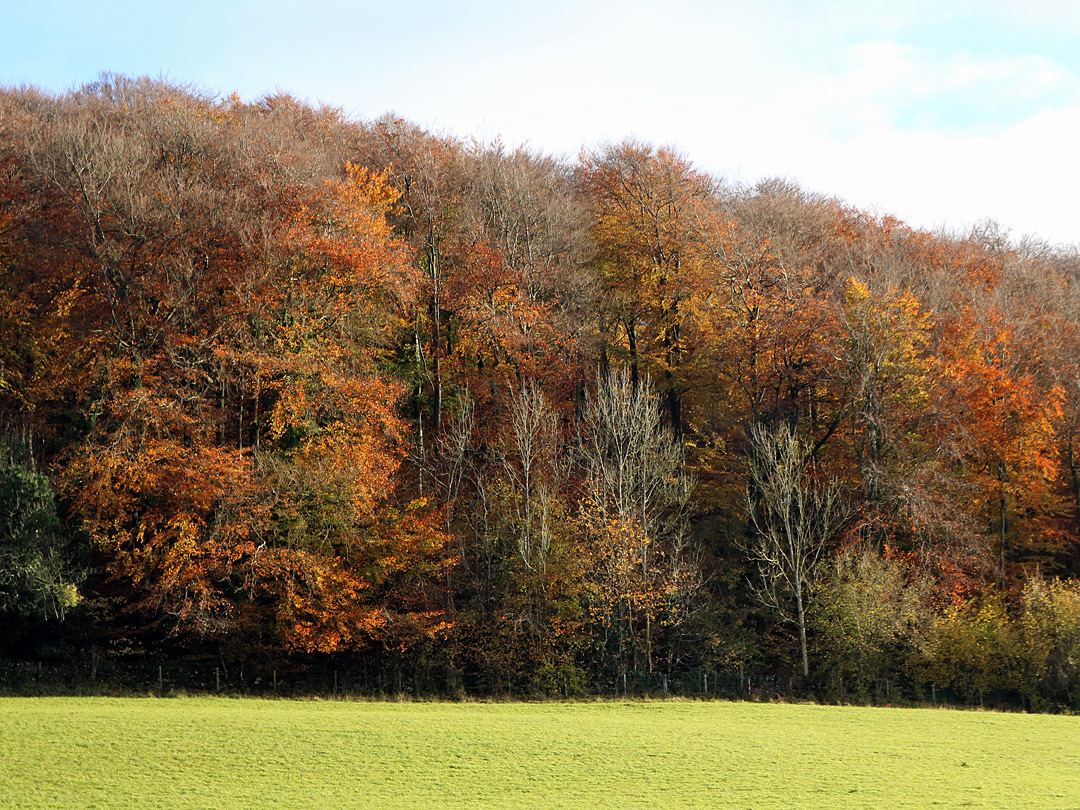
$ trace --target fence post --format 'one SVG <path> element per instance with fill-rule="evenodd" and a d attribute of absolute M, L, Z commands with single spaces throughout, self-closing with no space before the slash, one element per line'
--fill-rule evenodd
<path fill-rule="evenodd" d="M 159 673 L 158 671 L 159 677 L 159 697 L 163 692 L 163 667 L 159 662 Z"/>
<path fill-rule="evenodd" d="M 276 669 L 274 669 L 273 672 L 273 689 L 276 693 L 277 689 L 277 680 Z"/>
<path fill-rule="evenodd" d="M 216 691 L 219 692 L 221 691 L 220 676 L 220 669 L 216 665 L 215 670 Z"/>

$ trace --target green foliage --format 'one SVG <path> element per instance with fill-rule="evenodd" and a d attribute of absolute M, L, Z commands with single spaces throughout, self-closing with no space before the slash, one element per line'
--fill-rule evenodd
<path fill-rule="evenodd" d="M 538 696 L 549 697 L 579 697 L 587 694 L 589 689 L 589 676 L 587 671 L 573 664 L 558 665 L 550 663 L 545 663 L 536 669 L 531 680 L 531 693 Z"/>
<path fill-rule="evenodd" d="M 968 701 L 981 701 L 991 693 L 1002 693 L 1016 688 L 1020 683 L 1023 648 L 1018 629 L 1006 612 L 1004 601 L 999 594 L 992 594 L 982 600 L 950 606 L 937 618 L 921 645 L 914 667 L 924 681 L 953 689 Z"/>
<path fill-rule="evenodd" d="M 1043 706 L 1061 704 L 1080 710 L 1080 582 L 1055 580 L 1048 582 L 1034 580 L 1025 587 L 1022 596 L 1022 614 L 1019 620 L 1025 669 L 1024 690 L 1033 704 Z"/>
<path fill-rule="evenodd" d="M 812 622 L 818 633 L 824 671 L 835 687 L 842 687 L 864 697 L 877 681 L 899 671 L 931 619 L 928 603 L 929 583 L 911 576 L 902 562 L 865 548 L 848 548 L 833 560 L 828 576 L 820 588 Z"/>
<path fill-rule="evenodd" d="M 0 612 L 22 617 L 63 618 L 66 610 L 78 604 L 80 597 L 77 587 L 82 575 L 74 563 L 71 545 L 64 536 L 52 491 L 46 478 L 22 466 L 6 463 L 0 466 Z"/>

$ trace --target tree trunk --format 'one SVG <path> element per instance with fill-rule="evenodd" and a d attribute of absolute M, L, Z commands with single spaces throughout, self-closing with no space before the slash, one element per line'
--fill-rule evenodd
<path fill-rule="evenodd" d="M 639 384 L 639 363 L 636 330 L 635 324 L 628 318 L 623 320 L 624 326 L 627 336 L 630 359 L 631 382 L 633 391 L 637 392 Z"/>
<path fill-rule="evenodd" d="M 808 656 L 805 613 L 801 584 L 797 584 L 796 589 L 796 604 L 800 643 L 802 670 L 803 678 L 806 679 L 809 675 Z"/>
<path fill-rule="evenodd" d="M 1006 537 L 1006 502 L 1003 495 L 999 501 L 1000 556 L 1000 576 L 1002 589 L 1005 587 Z"/>
<path fill-rule="evenodd" d="M 1074 530 L 1080 536 L 1080 473 L 1077 466 L 1074 447 L 1070 441 L 1068 451 L 1069 468 L 1071 473 L 1075 503 L 1075 525 Z M 1066 568 L 1069 574 L 1073 576 L 1080 575 L 1080 546 L 1073 544 L 1066 561 Z"/>

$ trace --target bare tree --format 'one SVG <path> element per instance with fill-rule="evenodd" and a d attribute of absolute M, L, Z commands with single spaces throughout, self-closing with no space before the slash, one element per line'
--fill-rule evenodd
<path fill-rule="evenodd" d="M 477 434 L 476 408 L 473 399 L 466 392 L 457 397 L 436 439 L 436 453 L 426 456 L 418 454 L 413 463 L 428 463 L 426 473 L 434 483 L 436 492 L 443 503 L 447 532 L 455 538 L 460 554 L 457 570 L 481 596 L 480 604 L 486 604 L 494 589 L 493 579 L 497 553 L 496 522 L 492 485 L 497 473 Z"/>
<path fill-rule="evenodd" d="M 686 504 L 688 494 L 681 447 L 672 431 L 664 425 L 659 399 L 647 378 L 636 386 L 627 371 L 620 368 L 598 378 L 595 396 L 587 397 L 584 412 L 585 430 L 582 443 L 582 452 L 589 481 L 600 496 L 603 508 L 614 511 L 621 520 L 636 520 L 648 536 L 683 536 Z"/>
<path fill-rule="evenodd" d="M 529 380 L 514 394 L 511 404 L 511 426 L 513 451 L 504 461 L 503 466 L 511 487 L 510 497 L 515 527 L 515 540 L 518 553 L 529 571 L 544 572 L 551 545 L 554 513 L 560 476 L 557 440 L 557 417 L 535 380 Z"/>
<path fill-rule="evenodd" d="M 475 207 L 476 228 L 484 233 L 504 253 L 507 264 L 521 276 L 523 292 L 532 300 L 557 301 L 560 308 L 568 306 L 573 299 L 571 288 L 579 283 L 574 277 L 590 251 L 584 200 L 570 182 L 569 169 L 554 158 L 520 147 L 510 151 L 497 142 L 489 145 L 476 145 L 469 153 L 470 179 L 466 190 Z"/>
<path fill-rule="evenodd" d="M 837 487 L 831 484 L 819 485 L 807 479 L 806 471 L 810 453 L 794 430 L 785 424 L 771 428 L 756 422 L 750 432 L 748 512 L 753 532 L 747 551 L 751 560 L 757 564 L 760 578 L 754 589 L 762 603 L 775 610 L 785 620 L 798 625 L 803 677 L 809 676 L 806 630 L 806 610 L 818 578 L 819 566 L 826 541 L 841 527 L 846 518 Z"/>
<path fill-rule="evenodd" d="M 596 393 L 585 400 L 581 452 L 586 481 L 585 522 L 597 540 L 600 553 L 596 574 L 601 590 L 608 595 L 620 656 L 628 642 L 635 659 L 643 651 L 647 668 L 652 669 L 654 619 L 662 609 L 668 626 L 676 625 L 687 617 L 697 579 L 696 568 L 687 555 L 689 481 L 680 444 L 672 428 L 663 421 L 663 407 L 646 376 L 635 385 L 628 371 L 620 368 L 598 378 Z M 644 635 L 642 646 L 636 636 L 640 629 Z"/>
<path fill-rule="evenodd" d="M 447 532 L 451 531 L 451 524 L 457 503 L 462 493 L 463 486 L 470 474 L 472 445 L 475 431 L 475 405 L 468 395 L 460 397 L 458 406 L 449 419 L 445 420 L 442 432 L 437 435 L 436 444 L 438 451 L 434 458 L 435 464 L 430 474 L 436 482 L 438 491 L 446 508 Z M 417 462 L 425 462 L 425 458 L 422 454 Z"/>

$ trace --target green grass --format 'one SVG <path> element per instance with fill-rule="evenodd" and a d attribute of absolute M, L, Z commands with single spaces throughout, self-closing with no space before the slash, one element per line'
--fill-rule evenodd
<path fill-rule="evenodd" d="M 199 808 L 656 808 L 1060 808 L 1080 808 L 1080 718 L 996 713 L 711 702 L 649 702 L 510 704 L 300 702 L 218 698 L 136 699 L 84 698 L 0 698 L 0 808 Z"/>

